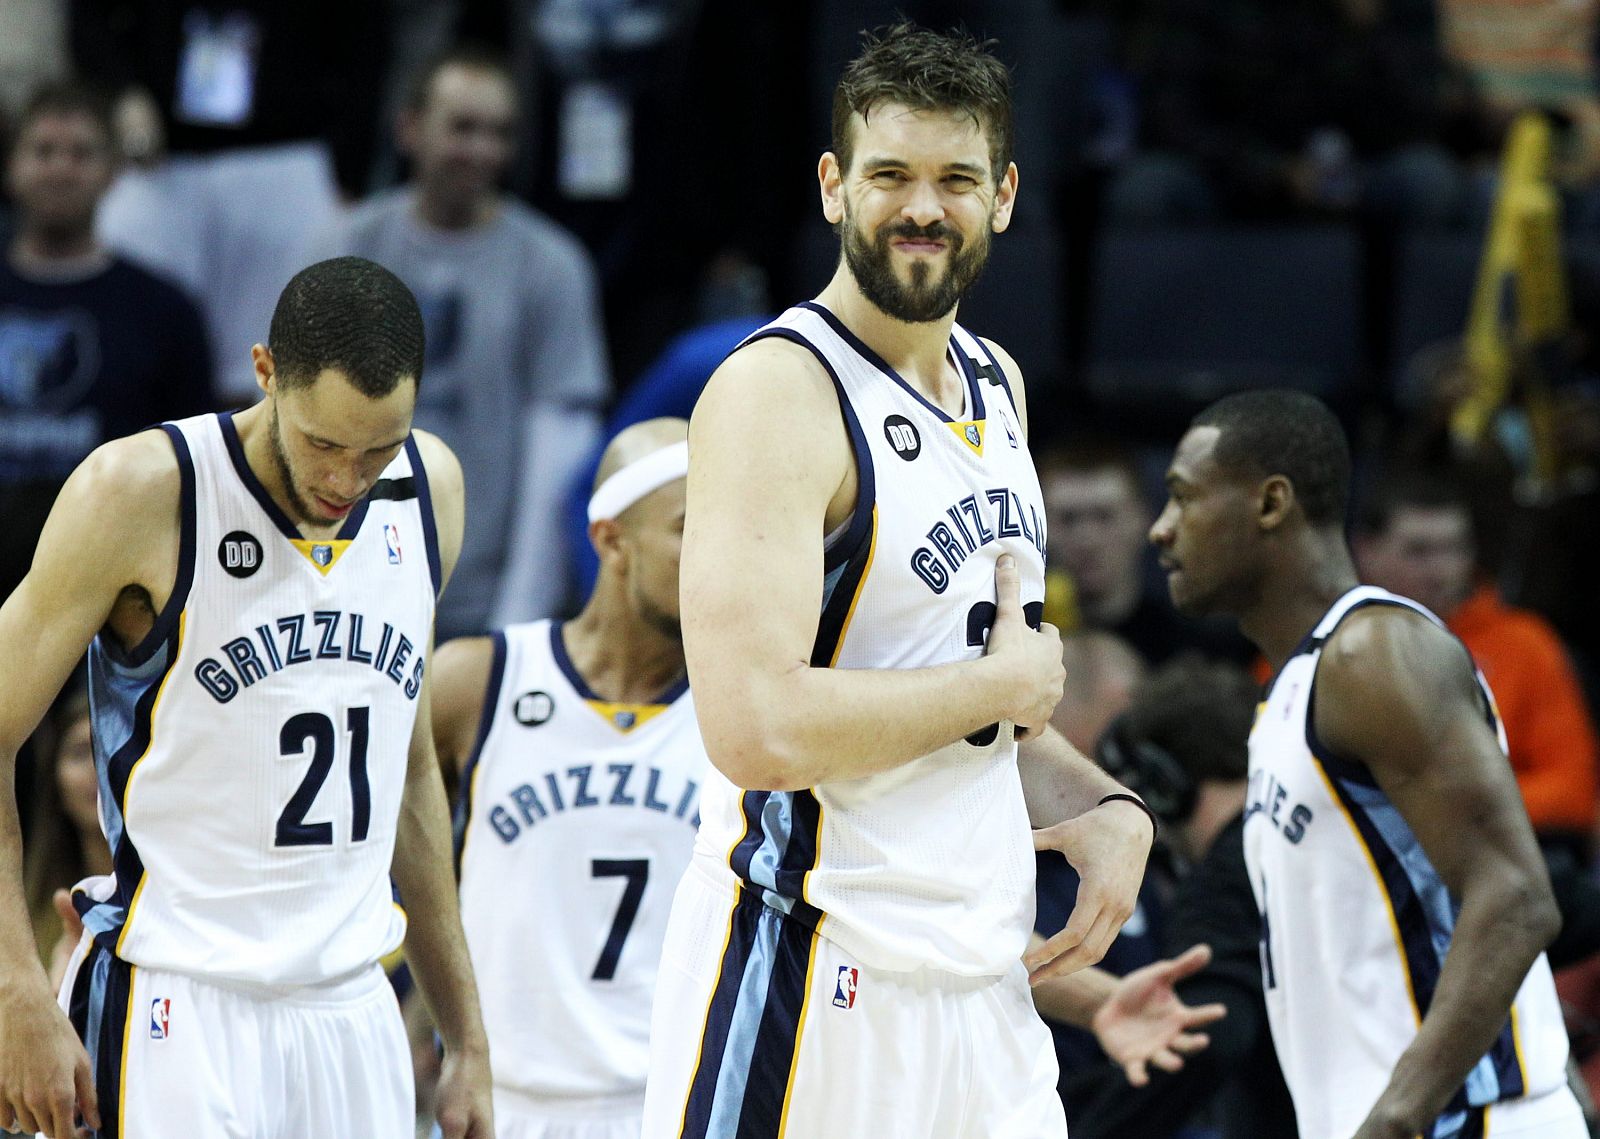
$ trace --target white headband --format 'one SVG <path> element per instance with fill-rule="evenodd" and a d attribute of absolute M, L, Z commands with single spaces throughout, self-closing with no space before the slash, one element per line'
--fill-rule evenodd
<path fill-rule="evenodd" d="M 688 472 L 688 442 L 682 441 L 651 453 L 613 473 L 595 491 L 588 504 L 588 520 L 592 522 L 603 519 L 614 519 L 645 496 L 669 483 L 686 476 Z"/>

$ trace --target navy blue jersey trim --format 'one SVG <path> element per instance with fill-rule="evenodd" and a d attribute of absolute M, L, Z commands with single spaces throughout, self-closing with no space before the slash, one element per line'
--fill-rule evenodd
<path fill-rule="evenodd" d="M 436 599 L 442 591 L 444 585 L 437 525 L 433 507 L 428 476 L 413 434 L 408 436 L 404 446 L 410 463 L 427 552 L 429 569 Z"/>
<path fill-rule="evenodd" d="M 851 552 L 832 589 L 824 599 L 810 661 L 812 667 L 831 667 L 840 646 L 845 629 L 873 553 L 875 516 L 868 514 L 869 531 Z"/>
<path fill-rule="evenodd" d="M 565 622 L 551 621 L 549 632 L 552 655 L 558 667 L 568 682 L 581 698 L 588 701 L 600 701 L 602 698 L 595 694 L 572 661 L 565 646 L 563 628 Z"/>
<path fill-rule="evenodd" d="M 1323 763 L 1326 774 L 1347 815 L 1355 824 L 1362 843 L 1371 855 L 1392 908 L 1401 938 L 1405 966 L 1410 977 L 1419 1016 L 1426 1016 L 1437 984 L 1442 965 L 1434 949 L 1431 925 L 1421 900 L 1416 893 L 1397 852 L 1391 848 L 1368 813 L 1352 796 L 1344 778 Z"/>
<path fill-rule="evenodd" d="M 986 419 L 986 406 L 982 396 L 982 387 L 977 361 L 966 353 L 952 332 L 950 343 L 950 352 L 967 383 L 971 413 L 969 417 L 971 421 L 982 421 Z"/>
<path fill-rule="evenodd" d="M 737 1126 L 737 1139 L 780 1139 L 782 1119 L 799 1044 L 799 1028 L 808 993 L 806 985 L 818 938 L 814 927 L 775 915 L 768 919 L 780 922 L 771 976 L 766 991 Z"/>
<path fill-rule="evenodd" d="M 162 424 L 159 428 L 166 433 L 174 449 L 180 473 L 180 528 L 178 565 L 171 594 L 145 637 L 133 649 L 125 649 L 107 629 L 98 636 L 109 659 L 123 667 L 136 668 L 148 662 L 176 633 L 178 622 L 192 587 L 196 560 L 197 528 L 196 499 L 196 476 L 191 452 L 182 431 L 172 424 Z"/>
<path fill-rule="evenodd" d="M 848 328 L 832 311 L 814 301 L 805 301 L 796 306 L 817 313 L 856 352 L 871 365 L 897 384 L 939 420 L 947 424 L 957 422 L 908 382 L 873 349 Z M 975 376 L 968 368 L 962 367 L 963 375 L 967 381 L 969 394 L 972 398 L 972 420 L 982 419 L 982 404 Z M 950 350 L 957 360 L 963 359 L 965 355 L 951 335 Z"/>
<path fill-rule="evenodd" d="M 751 878 L 751 865 L 755 854 L 764 844 L 766 837 L 762 822 L 762 815 L 768 800 L 774 792 L 763 790 L 746 790 L 741 796 L 740 804 L 745 823 L 744 833 L 733 849 L 729 859 L 730 867 L 741 880 L 748 883 L 758 892 L 767 888 L 767 884 L 757 883 Z"/>
<path fill-rule="evenodd" d="M 507 641 L 504 631 L 497 631 L 491 635 L 492 662 L 481 706 L 478 728 L 471 751 L 462 771 L 454 823 L 454 852 L 458 875 L 467 831 L 471 821 L 473 780 L 487 740 L 497 718 L 504 678 L 507 654 Z"/>
<path fill-rule="evenodd" d="M 231 412 L 217 414 L 217 421 L 229 456 L 236 473 L 242 483 L 281 533 L 292 540 L 302 540 L 304 535 L 272 498 L 250 467 Z"/>
<path fill-rule="evenodd" d="M 110 791 L 117 824 L 112 850 L 116 887 L 113 897 L 102 903 L 79 891 L 72 895 L 75 908 L 94 932 L 95 940 L 109 951 L 115 951 L 146 870 L 127 830 L 126 791 L 133 770 L 151 746 L 154 708 L 179 654 L 182 640 L 176 627 L 162 644 L 168 656 L 158 672 L 144 680 L 144 687 L 135 701 L 131 717 L 132 731 L 120 747 L 101 761 L 105 767 L 104 784 Z M 96 659 L 111 640 L 103 634 L 91 647 L 89 668 L 92 710 L 101 693 L 116 687 L 111 679 L 100 680 L 102 674 L 116 671 L 114 661 Z M 90 920 L 91 912 L 106 906 L 100 920 Z M 97 761 L 104 745 L 97 739 Z"/>
<path fill-rule="evenodd" d="M 792 792 L 790 833 L 776 873 L 777 893 L 792 900 L 790 913 L 808 929 L 816 929 L 823 915 L 821 911 L 807 902 L 804 896 L 805 877 L 817 865 L 821 834 L 821 807 L 813 792 L 807 788 Z"/>
<path fill-rule="evenodd" d="M 839 539 L 824 551 L 824 573 L 830 573 L 854 556 L 870 532 L 872 509 L 876 499 L 875 474 L 871 452 L 861 425 L 838 374 L 824 353 L 799 331 L 790 328 L 769 326 L 753 333 L 745 343 L 771 337 L 787 340 L 808 350 L 826 370 L 833 383 L 856 463 L 858 482 L 856 498 L 846 529 Z"/>
<path fill-rule="evenodd" d="M 1020 422 L 1023 418 L 1010 382 L 1003 368 L 989 345 L 981 337 L 967 332 L 987 359 L 987 364 L 976 367 L 977 375 L 989 380 L 1003 388 Z"/>
<path fill-rule="evenodd" d="M 79 1033 L 88 1057 L 102 1124 L 95 1139 L 118 1139 L 124 1133 L 120 1116 L 124 1041 L 130 1036 L 127 1032 L 134 967 L 97 944 L 87 954 L 80 968 L 80 979 L 88 978 L 83 1008 L 84 1021 Z"/>
<path fill-rule="evenodd" d="M 702 1032 L 698 1065 L 691 1078 L 680 1139 L 708 1139 L 718 1084 L 746 971 L 752 957 L 760 921 L 766 908 L 755 893 L 738 888 L 733 907 L 727 946 L 723 954 Z"/>
<path fill-rule="evenodd" d="M 596 694 L 574 664 L 566 648 L 564 638 L 564 622 L 552 621 L 550 627 L 550 639 L 553 658 L 569 683 L 583 700 L 606 703 L 605 698 Z M 655 699 L 644 703 L 655 705 L 671 705 L 688 690 L 688 680 L 686 675 L 676 679 Z"/>
<path fill-rule="evenodd" d="M 407 501 L 417 497 L 416 480 L 412 475 L 400 478 L 391 478 L 379 479 L 370 490 L 367 497 L 367 501 Z"/>

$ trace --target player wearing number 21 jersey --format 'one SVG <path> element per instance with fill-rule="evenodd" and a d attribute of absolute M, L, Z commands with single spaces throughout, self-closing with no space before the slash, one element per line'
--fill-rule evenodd
<path fill-rule="evenodd" d="M 407 916 L 394 902 L 390 875 L 417 921 L 407 947 L 416 976 L 440 1014 L 448 1058 L 443 1104 L 452 1135 L 489 1134 L 486 1051 L 449 877 L 447 816 L 427 719 L 433 605 L 460 548 L 461 484 L 455 457 L 434 438 L 409 432 L 423 355 L 420 313 L 402 283 L 373 263 L 347 258 L 310 266 L 287 285 L 272 322 L 271 349 L 256 345 L 252 358 L 265 399 L 237 415 L 202 415 L 106 446 L 73 477 L 41 542 L 33 573 L 0 613 L 6 745 L 43 709 L 90 635 L 89 676 L 100 812 L 116 873 L 80 884 L 72 897 L 85 929 L 60 993 L 60 1012 L 43 1013 L 12 996 L 0 1013 L 0 1122 L 70 1136 L 71 1111 L 54 1097 L 39 1105 L 8 1078 L 32 1064 L 37 1080 L 58 1081 L 92 1129 L 107 1137 L 241 1134 L 271 1139 L 409 1135 L 414 1125 L 410 1065 L 397 1007 L 378 960 L 407 938 Z M 27 975 L 8 959 L 6 976 Z"/>
<path fill-rule="evenodd" d="M 476 975 L 483 989 L 499 1139 L 639 1139 L 651 1007 L 670 899 L 691 854 L 707 762 L 684 675 L 677 593 L 687 457 L 685 420 L 659 418 L 628 428 L 606 449 L 589 512 L 600 571 L 594 592 L 577 619 L 511 626 L 488 637 L 453 641 L 439 650 L 433 723 L 442 759 L 462 775 L 458 820 L 462 913 Z"/>

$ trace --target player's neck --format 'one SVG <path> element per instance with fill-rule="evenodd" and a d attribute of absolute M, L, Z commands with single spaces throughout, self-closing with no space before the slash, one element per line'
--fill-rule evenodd
<path fill-rule="evenodd" d="M 271 499 L 296 526 L 304 538 L 315 540 L 335 537 L 344 527 L 344 519 L 331 523 L 312 522 L 303 517 L 285 482 L 282 470 L 274 457 L 268 417 L 267 400 L 262 400 L 252 406 L 235 414 L 233 420 L 248 467 Z"/>
<path fill-rule="evenodd" d="M 567 653 L 575 669 L 597 696 L 609 702 L 638 704 L 653 702 L 684 674 L 685 666 L 681 640 L 651 625 L 632 612 L 620 590 L 606 590 L 603 581 L 581 613 L 561 629 Z M 616 593 L 614 597 L 602 598 L 602 591 Z"/>
<path fill-rule="evenodd" d="M 867 299 L 846 266 L 842 265 L 818 298 L 847 328 L 876 353 L 908 383 L 937 406 L 952 414 L 963 405 L 962 377 L 947 358 L 955 309 L 936 321 L 915 324 L 893 318 Z"/>
<path fill-rule="evenodd" d="M 1259 598 L 1255 604 L 1240 614 L 1241 631 L 1262 651 L 1276 672 L 1337 599 L 1360 583 L 1342 533 L 1333 530 L 1328 533 L 1309 533 L 1291 550 L 1287 550 L 1282 562 L 1265 573 Z"/>

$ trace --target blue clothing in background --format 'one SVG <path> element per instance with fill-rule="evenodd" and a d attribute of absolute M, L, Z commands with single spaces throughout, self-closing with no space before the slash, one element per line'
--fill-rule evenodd
<path fill-rule="evenodd" d="M 767 323 L 772 317 L 756 315 L 733 318 L 693 329 L 674 339 L 652 365 L 630 386 L 606 424 L 602 442 L 579 468 L 566 500 L 567 543 L 573 557 L 573 575 L 580 598 L 587 598 L 595 585 L 599 562 L 588 539 L 587 506 L 605 445 L 626 427 L 653 418 L 665 416 L 689 417 L 708 378 L 736 346 L 750 333 Z"/>

